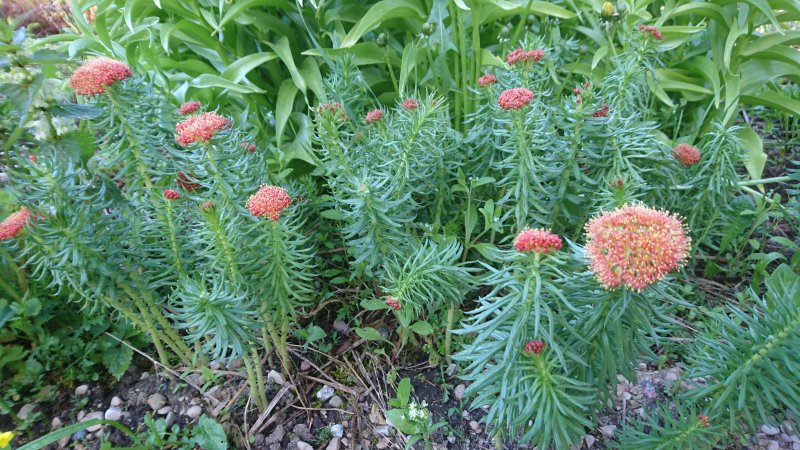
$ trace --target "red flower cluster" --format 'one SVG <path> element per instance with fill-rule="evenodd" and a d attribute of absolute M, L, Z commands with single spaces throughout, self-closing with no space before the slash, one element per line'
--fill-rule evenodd
<path fill-rule="evenodd" d="M 250 152 L 254 152 L 256 149 L 256 148 L 255 144 L 246 142 L 242 142 L 240 145 L 241 148 L 246 149 Z"/>
<path fill-rule="evenodd" d="M 698 417 L 698 419 L 700 423 L 703 427 L 710 427 L 709 416 L 701 414 L 699 414 Z"/>
<path fill-rule="evenodd" d="M 70 86 L 75 89 L 77 95 L 92 96 L 104 93 L 106 87 L 111 85 L 116 82 L 131 77 L 132 73 L 127 64 L 105 57 L 99 57 L 86 62 L 74 72 L 70 80 Z"/>
<path fill-rule="evenodd" d="M 609 113 L 609 109 L 608 105 L 604 104 L 598 109 L 598 110 L 593 113 L 592 112 L 592 117 L 598 118 L 601 117 L 607 117 Z"/>
<path fill-rule="evenodd" d="M 197 111 L 201 107 L 201 103 L 198 101 L 190 101 L 192 102 L 187 102 L 182 105 L 179 109 L 179 115 L 186 115 L 191 114 Z"/>
<path fill-rule="evenodd" d="M 678 216 L 638 205 L 628 205 L 611 212 L 604 213 L 592 219 L 586 226 L 587 238 L 586 251 L 590 260 L 590 267 L 605 288 L 614 289 L 622 286 L 639 291 L 662 279 L 671 271 L 682 266 L 688 255 L 691 242 L 684 224 Z"/>
<path fill-rule="evenodd" d="M 402 104 L 405 110 L 414 110 L 418 108 L 419 108 L 420 104 L 416 99 L 412 98 L 407 98 L 409 99 L 404 100 Z"/>
<path fill-rule="evenodd" d="M 192 192 L 200 188 L 202 186 L 196 182 L 195 178 L 193 176 L 184 174 L 182 171 L 178 171 L 177 178 L 177 185 L 181 188 L 188 192 Z"/>
<path fill-rule="evenodd" d="M 165 189 L 163 192 L 164 197 L 169 200 L 175 200 L 179 198 L 181 194 L 177 191 L 172 189 Z"/>
<path fill-rule="evenodd" d="M 179 144 L 186 146 L 195 142 L 207 142 L 219 131 L 229 126 L 230 123 L 228 119 L 212 112 L 205 112 L 203 114 L 192 116 L 176 125 L 176 131 L 178 135 L 176 139 Z"/>
<path fill-rule="evenodd" d="M 247 200 L 246 206 L 251 213 L 255 216 L 263 216 L 272 221 L 278 220 L 279 216 L 284 209 L 291 205 L 292 199 L 288 194 L 284 188 L 271 185 L 262 185 L 260 189 Z"/>
<path fill-rule="evenodd" d="M 390 296 L 387 296 L 386 303 L 388 306 L 394 310 L 398 311 L 401 309 L 401 305 L 398 299 L 395 298 Z"/>
<path fill-rule="evenodd" d="M 18 235 L 30 217 L 30 212 L 27 207 L 22 207 L 21 209 L 5 218 L 0 224 L 0 241 L 4 240 L 8 240 Z"/>
<path fill-rule="evenodd" d="M 643 33 L 647 33 L 653 36 L 657 41 L 661 41 L 663 40 L 663 36 L 661 32 L 659 31 L 657 27 L 648 25 L 640 25 L 639 27 L 639 31 Z"/>
<path fill-rule="evenodd" d="M 545 56 L 544 50 L 538 49 L 526 51 L 520 48 L 514 50 L 508 54 L 506 59 L 509 65 L 514 65 L 518 63 L 522 63 L 537 62 Z"/>
<path fill-rule="evenodd" d="M 379 109 L 374 109 L 366 114 L 365 121 L 369 124 L 379 121 L 383 116 L 383 111 Z"/>
<path fill-rule="evenodd" d="M 517 235 L 513 242 L 516 252 L 534 252 L 544 254 L 559 250 L 562 246 L 562 239 L 557 235 L 546 230 L 526 228 Z"/>
<path fill-rule="evenodd" d="M 618 178 L 617 179 L 611 182 L 609 186 L 611 190 L 616 190 L 621 189 L 624 187 L 624 183 L 622 179 Z"/>
<path fill-rule="evenodd" d="M 498 98 L 498 103 L 500 107 L 506 110 L 518 110 L 528 105 L 532 100 L 534 96 L 533 92 L 525 88 L 514 88 L 503 91 Z"/>
<path fill-rule="evenodd" d="M 208 200 L 201 204 L 200 209 L 204 212 L 208 212 L 212 211 L 215 207 L 216 206 L 214 201 L 212 200 Z"/>
<path fill-rule="evenodd" d="M 31 162 L 36 163 L 38 159 L 37 155 L 31 154 L 28 157 L 28 158 Z"/>
<path fill-rule="evenodd" d="M 334 102 L 332 103 L 324 103 L 317 106 L 317 113 L 330 112 L 335 114 L 343 109 L 343 108 L 340 102 Z"/>
<path fill-rule="evenodd" d="M 542 353 L 547 345 L 543 341 L 539 340 L 531 340 L 524 345 L 523 350 L 526 353 L 530 355 L 537 355 Z"/>
<path fill-rule="evenodd" d="M 687 144 L 679 144 L 674 148 L 673 152 L 673 156 L 681 163 L 685 166 L 690 166 L 699 162 L 701 158 L 701 154 L 697 148 Z"/>
<path fill-rule="evenodd" d="M 484 75 L 478 79 L 478 82 L 479 86 L 484 87 L 493 84 L 497 82 L 497 78 L 492 74 L 486 74 Z"/>

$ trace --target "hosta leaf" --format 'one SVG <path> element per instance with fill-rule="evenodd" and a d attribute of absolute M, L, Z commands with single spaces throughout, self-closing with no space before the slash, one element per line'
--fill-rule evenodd
<path fill-rule="evenodd" d="M 357 43 L 363 35 L 377 27 L 383 22 L 392 19 L 407 17 L 415 17 L 422 20 L 426 17 L 425 11 L 421 7 L 418 2 L 411 0 L 382 0 L 371 7 L 367 13 L 361 19 L 350 31 L 341 43 L 340 47 L 350 47 Z"/>

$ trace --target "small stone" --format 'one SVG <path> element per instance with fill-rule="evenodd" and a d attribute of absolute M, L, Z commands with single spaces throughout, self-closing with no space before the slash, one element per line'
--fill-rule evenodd
<path fill-rule="evenodd" d="M 339 424 L 335 424 L 330 426 L 330 431 L 332 436 L 336 438 L 340 438 L 344 437 L 344 429 L 343 425 Z"/>
<path fill-rule="evenodd" d="M 107 409 L 104 414 L 104 418 L 107 420 L 119 421 L 122 417 L 122 413 L 118 408 L 112 407 L 108 409 Z"/>
<path fill-rule="evenodd" d="M 113 406 L 119 406 L 123 403 L 121 398 L 117 396 L 114 396 L 111 400 L 110 405 Z"/>
<path fill-rule="evenodd" d="M 678 372 L 674 370 L 669 370 L 664 376 L 664 381 L 667 382 L 674 382 L 678 381 L 679 377 Z"/>
<path fill-rule="evenodd" d="M 58 441 L 58 444 L 59 448 L 66 448 L 68 444 L 71 437 L 72 436 L 65 436 Z"/>
<path fill-rule="evenodd" d="M 283 385 L 285 384 L 285 380 L 283 376 L 278 372 L 274 370 L 270 370 L 270 371 L 267 376 L 267 380 L 272 382 L 278 385 Z"/>
<path fill-rule="evenodd" d="M 54 417 L 51 422 L 51 431 L 59 429 L 64 425 L 59 417 Z"/>
<path fill-rule="evenodd" d="M 349 327 L 347 323 L 341 320 L 335 320 L 333 324 L 333 329 L 338 332 L 343 334 L 347 334 L 349 330 Z"/>
<path fill-rule="evenodd" d="M 232 360 L 228 363 L 227 368 L 230 370 L 234 370 L 239 368 L 242 367 L 242 360 L 241 358 L 237 358 Z"/>
<path fill-rule="evenodd" d="M 335 395 L 335 392 L 333 388 L 327 385 L 323 385 L 323 387 L 317 392 L 316 397 L 324 402 L 327 401 Z"/>
<path fill-rule="evenodd" d="M 766 435 L 771 436 L 777 435 L 780 433 L 780 429 L 776 427 L 769 425 L 765 424 L 760 427 L 760 431 Z"/>
<path fill-rule="evenodd" d="M 596 441 L 596 439 L 595 437 L 591 435 L 587 435 L 584 440 L 584 441 L 586 448 L 592 448 Z"/>
<path fill-rule="evenodd" d="M 314 436 L 310 432 L 308 427 L 303 423 L 298 423 L 293 427 L 292 431 L 296 436 L 302 440 L 306 441 L 310 441 L 314 440 Z"/>
<path fill-rule="evenodd" d="M 600 431 L 605 437 L 609 438 L 613 438 L 615 434 L 616 429 L 616 425 L 607 425 L 600 427 Z"/>
<path fill-rule="evenodd" d="M 170 406 L 165 406 L 159 409 L 158 408 L 157 414 L 161 415 L 165 415 L 172 411 L 172 407 Z"/>
<path fill-rule="evenodd" d="M 376 445 L 376 449 L 377 449 L 381 450 L 386 449 L 389 447 L 390 443 L 388 440 L 380 440 Z"/>
<path fill-rule="evenodd" d="M 309 362 L 304 360 L 304 361 L 301 362 L 300 366 L 300 370 L 304 372 L 309 370 L 311 367 L 310 363 Z"/>
<path fill-rule="evenodd" d="M 385 424 L 386 421 L 377 404 L 372 404 L 370 412 L 369 417 L 370 422 L 377 425 Z"/>
<path fill-rule="evenodd" d="M 792 450 L 800 450 L 800 443 L 794 442 L 792 445 Z"/>
<path fill-rule="evenodd" d="M 446 370 L 446 373 L 448 377 L 452 377 L 455 376 L 457 369 L 457 365 L 454 363 L 450 363 L 452 364 L 449 364 Z"/>
<path fill-rule="evenodd" d="M 202 412 L 202 408 L 198 405 L 193 405 L 195 406 L 191 406 L 186 412 L 185 415 L 192 419 L 196 418 L 200 416 Z"/>
<path fill-rule="evenodd" d="M 140 380 L 142 380 L 146 379 L 151 375 L 147 372 L 143 372 L 140 377 Z"/>
<path fill-rule="evenodd" d="M 474 420 L 469 422 L 469 425 L 473 431 L 479 431 L 480 427 L 480 425 L 476 420 L 475 422 Z"/>
<path fill-rule="evenodd" d="M 77 420 L 80 421 L 81 421 L 86 414 L 87 413 L 83 410 L 80 410 L 77 414 Z"/>
<path fill-rule="evenodd" d="M 774 440 L 770 440 L 767 445 L 767 450 L 779 450 L 780 448 L 780 446 L 778 442 Z"/>
<path fill-rule="evenodd" d="M 156 393 L 151 395 L 147 398 L 147 402 L 150 407 L 153 411 L 157 411 L 164 406 L 166 402 L 166 398 L 161 394 Z"/>
<path fill-rule="evenodd" d="M 336 395 L 335 395 L 328 401 L 329 405 L 333 408 L 339 408 L 343 405 L 343 401 L 340 396 Z"/>
<path fill-rule="evenodd" d="M 389 426 L 387 425 L 379 425 L 381 426 L 376 426 L 374 429 L 375 433 L 381 436 L 389 436 Z"/>
<path fill-rule="evenodd" d="M 296 446 L 297 450 L 314 450 L 313 446 L 312 446 L 309 444 L 302 441 L 298 441 L 296 444 Z"/>
<path fill-rule="evenodd" d="M 170 411 L 166 416 L 165 421 L 167 427 L 171 427 L 174 423 L 176 419 L 176 415 L 174 412 Z"/>
<path fill-rule="evenodd" d="M 22 420 L 26 420 L 30 415 L 37 407 L 37 404 L 33 403 L 25 403 L 19 410 L 17 414 L 18 418 Z"/>
<path fill-rule="evenodd" d="M 89 390 L 89 387 L 86 383 L 75 388 L 75 392 L 74 390 L 76 396 L 82 396 L 87 394 Z"/>
<path fill-rule="evenodd" d="M 632 394 L 629 392 L 625 392 L 622 394 L 622 398 L 627 401 L 631 400 L 632 398 Z"/>
<path fill-rule="evenodd" d="M 463 400 L 466 387 L 464 384 L 460 384 L 455 387 L 455 388 L 453 393 L 455 398 L 460 401 Z"/>
<path fill-rule="evenodd" d="M 215 360 L 213 361 L 211 361 L 209 365 L 209 368 L 213 370 L 219 370 L 221 369 L 221 365 L 219 361 Z"/>
<path fill-rule="evenodd" d="M 84 430 L 79 430 L 71 435 L 71 439 L 74 441 L 79 441 L 85 439 L 88 433 Z"/>
<path fill-rule="evenodd" d="M 450 436 L 447 436 L 447 441 L 451 444 L 455 444 L 456 442 L 456 437 L 452 435 L 448 435 Z"/>
<path fill-rule="evenodd" d="M 791 441 L 791 439 L 788 434 L 784 433 L 781 433 L 781 442 L 788 443 L 792 442 Z"/>
<path fill-rule="evenodd" d="M 103 419 L 105 414 L 101 411 L 94 411 L 85 415 L 81 421 L 84 422 L 96 419 Z M 94 425 L 87 428 L 86 431 L 90 433 L 93 433 L 100 430 L 104 426 L 101 424 L 97 424 L 99 425 Z"/>
<path fill-rule="evenodd" d="M 324 450 L 339 450 L 341 445 L 341 437 L 333 437 L 326 447 L 326 449 Z"/>
<path fill-rule="evenodd" d="M 782 428 L 785 433 L 790 434 L 794 433 L 794 429 L 792 425 L 788 420 L 784 420 L 782 423 Z"/>
<path fill-rule="evenodd" d="M 270 435 L 265 438 L 264 442 L 266 445 L 277 444 L 281 443 L 285 435 L 285 430 L 282 425 L 278 425 L 273 431 Z"/>

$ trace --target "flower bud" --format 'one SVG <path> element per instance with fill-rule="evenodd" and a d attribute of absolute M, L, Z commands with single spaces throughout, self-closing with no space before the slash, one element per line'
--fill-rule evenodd
<path fill-rule="evenodd" d="M 607 19 L 611 18 L 614 12 L 614 5 L 609 1 L 605 1 L 602 5 L 601 14 L 603 18 Z"/>
<path fill-rule="evenodd" d="M 380 33 L 377 38 L 376 41 L 377 45 L 381 48 L 387 47 L 388 43 L 388 38 L 386 34 L 384 33 Z"/>
<path fill-rule="evenodd" d="M 422 32 L 427 36 L 429 36 L 433 34 L 435 30 L 436 26 L 436 24 L 431 22 L 426 22 L 422 27 Z"/>

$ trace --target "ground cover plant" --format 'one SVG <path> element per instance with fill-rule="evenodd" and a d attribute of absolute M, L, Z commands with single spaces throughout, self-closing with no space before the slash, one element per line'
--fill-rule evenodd
<path fill-rule="evenodd" d="M 96 445 L 164 445 L 224 449 L 227 430 L 234 447 L 269 448 L 254 435 L 280 419 L 275 406 L 291 388 L 301 411 L 335 410 L 333 388 L 354 395 L 347 413 L 358 416 L 364 396 L 377 395 L 378 412 L 363 407 L 371 423 L 385 427 L 374 445 L 388 445 L 390 434 L 409 447 L 431 448 L 457 429 L 434 415 L 434 403 L 410 398 L 410 379 L 402 367 L 418 362 L 447 372 L 464 413 L 478 414 L 491 445 L 563 449 L 585 444 L 641 372 L 642 361 L 685 366 L 688 374 L 661 403 L 650 402 L 603 433 L 607 446 L 623 448 L 725 448 L 774 425 L 783 426 L 800 408 L 800 392 L 793 378 L 800 361 L 800 271 L 794 134 L 785 134 L 780 172 L 765 177 L 768 155 L 756 123 L 737 110 L 747 95 L 784 103 L 783 115 L 798 90 L 772 85 L 742 91 L 727 77 L 721 105 L 718 71 L 759 76 L 743 61 L 727 66 L 733 47 L 741 59 L 758 53 L 747 46 L 786 54 L 793 30 L 752 33 L 767 22 L 779 28 L 795 9 L 744 8 L 721 67 L 702 69 L 709 94 L 677 79 L 667 50 L 684 43 L 699 55 L 716 54 L 716 28 L 698 43 L 687 38 L 701 30 L 660 25 L 693 15 L 730 16 L 730 6 L 670 6 L 654 21 L 649 9 L 610 4 L 585 10 L 593 28 L 530 17 L 529 12 L 572 21 L 574 12 L 561 5 L 457 2 L 430 5 L 377 3 L 347 32 L 335 25 L 324 48 L 310 29 L 303 72 L 296 69 L 285 36 L 270 44 L 275 54 L 257 52 L 233 62 L 228 52 L 249 53 L 226 34 L 253 27 L 243 14 L 258 5 L 185 7 L 173 2 L 154 4 L 72 3 L 73 19 L 82 33 L 30 41 L 13 26 L 6 30 L 3 139 L 5 215 L 0 227 L 3 263 L 15 279 L 3 282 L 3 316 L 12 344 L 2 360 L 17 372 L 41 377 L 49 369 L 19 362 L 41 344 L 21 344 L 46 294 L 48 311 L 66 307 L 85 332 L 104 340 L 102 364 L 119 379 L 139 351 L 161 371 L 200 391 L 226 428 L 204 415 L 194 428 L 179 429 L 156 394 L 144 397 L 154 413 L 166 417 L 119 425 L 118 441 L 95 433 L 102 424 L 118 424 L 118 404 L 83 423 Z M 257 17 L 285 27 L 307 26 L 308 11 L 277 3 Z M 399 22 L 413 31 L 394 72 L 401 35 L 389 30 L 403 11 L 420 9 L 438 20 Z M 0 435 L 0 446 L 33 440 L 22 413 L 11 409 L 17 397 L 3 409 L 15 415 L 16 432 Z M 155 56 L 144 45 L 155 26 L 178 33 L 163 46 L 175 59 Z M 194 52 L 214 60 L 216 75 L 177 70 Z M 220 375 L 242 381 L 231 401 L 209 400 Z M 21 448 L 38 448 L 61 439 L 84 440 L 79 427 L 63 429 Z M 217 31 L 214 56 L 198 48 L 200 18 Z M 587 54 L 565 29 L 592 37 L 598 29 L 610 33 Z M 385 21 L 387 30 L 362 52 L 351 50 Z M 330 426 L 317 444 L 341 445 L 344 434 Z M 282 133 L 289 122 L 297 126 L 291 152 L 282 144 Z M 69 54 L 92 54 L 70 64 L 56 51 L 64 40 Z M 292 448 L 308 448 L 311 437 L 295 428 Z M 315 84 L 305 102 L 294 101 L 301 81 Z M 482 22 L 494 33 L 508 19 L 495 42 L 482 40 Z M 46 315 L 32 323 L 46 335 L 53 319 Z M 350 386 L 383 377 L 359 395 Z M 314 404 L 306 401 L 311 388 L 323 381 Z M 777 68 L 761 81 L 789 74 Z M 456 41 L 437 43 L 445 29 Z M 769 122 L 793 130 L 788 118 Z M 475 448 L 465 436 L 456 448 Z M 242 421 L 237 437 L 229 421 Z M 317 19 L 326 6 L 313 4 Z"/>

